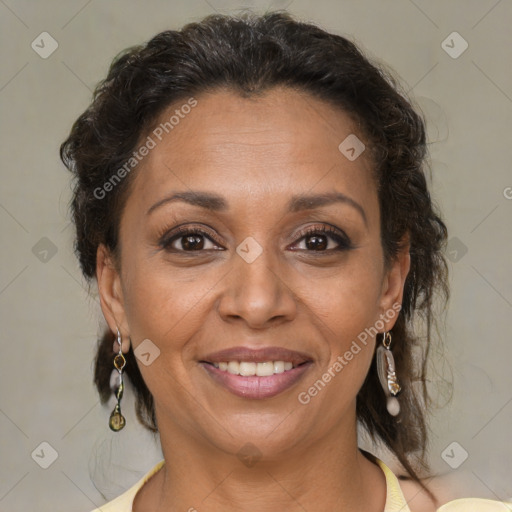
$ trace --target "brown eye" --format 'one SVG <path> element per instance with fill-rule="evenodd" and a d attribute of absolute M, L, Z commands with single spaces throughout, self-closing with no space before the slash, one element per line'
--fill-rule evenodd
<path fill-rule="evenodd" d="M 212 240 L 208 233 L 199 229 L 184 228 L 163 237 L 160 243 L 161 247 L 168 251 L 183 252 L 197 252 L 205 250 L 218 250 L 219 246 Z"/>
<path fill-rule="evenodd" d="M 184 250 L 199 250 L 204 248 L 205 244 L 205 239 L 202 235 L 196 234 L 188 234 L 190 235 L 181 236 L 177 239 L 178 243 L 181 239 L 181 248 Z"/>
<path fill-rule="evenodd" d="M 324 226 L 319 228 L 315 227 L 311 229 L 311 228 L 299 233 L 301 237 L 300 242 L 304 241 L 305 247 L 298 249 L 310 252 L 342 251 L 352 248 L 349 238 L 343 233 L 331 227 L 326 227 Z"/>
<path fill-rule="evenodd" d="M 325 235 L 319 235 L 315 234 L 313 235 L 309 235 L 305 238 L 306 244 L 306 248 L 312 250 L 327 250 L 329 243 L 329 238 Z"/>

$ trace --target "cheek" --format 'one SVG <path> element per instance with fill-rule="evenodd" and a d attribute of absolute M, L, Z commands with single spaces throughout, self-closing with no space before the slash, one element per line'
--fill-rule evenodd
<path fill-rule="evenodd" d="M 365 329 L 373 325 L 378 318 L 381 290 L 382 273 L 378 260 L 369 253 L 362 252 L 354 256 L 347 265 L 332 273 L 325 279 L 312 281 L 307 299 L 308 306 L 314 315 L 324 322 L 339 342 L 341 350 L 346 342 L 356 336 Z"/>
<path fill-rule="evenodd" d="M 349 282 L 345 280 L 342 287 L 336 289 L 336 295 L 332 292 L 312 297 L 316 308 L 323 307 L 323 313 L 316 311 L 315 318 L 321 318 L 319 325 L 324 337 L 326 350 L 321 352 L 323 356 L 314 374 L 299 391 L 298 399 L 300 403 L 317 411 L 312 416 L 320 415 L 323 419 L 324 429 L 341 420 L 352 405 L 369 371 L 375 349 L 375 334 L 371 329 L 378 317 L 377 306 L 377 295 L 371 282 L 359 281 Z"/>
<path fill-rule="evenodd" d="M 325 357 L 320 363 L 318 372 L 315 377 L 325 383 L 328 390 L 324 395 L 328 403 L 337 402 L 339 407 L 343 407 L 344 397 L 348 400 L 355 397 L 365 378 L 370 366 L 374 351 L 375 343 L 376 323 L 379 318 L 379 304 L 382 276 L 378 258 L 370 257 L 370 251 L 367 253 L 361 252 L 360 257 L 354 260 L 341 271 L 333 274 L 326 282 L 316 283 L 312 293 L 308 297 L 308 305 L 311 315 L 311 321 L 316 322 L 328 346 Z M 317 388 L 323 387 L 320 382 Z"/>
<path fill-rule="evenodd" d="M 176 340 L 180 338 L 179 333 L 189 329 L 191 325 L 196 325 L 200 323 L 199 314 L 205 300 L 219 278 L 216 273 L 203 273 L 185 278 L 181 277 L 179 272 L 160 262 L 156 263 L 140 260 L 133 268 L 137 270 L 132 273 L 124 289 L 125 297 L 125 309 L 131 335 L 135 341 L 148 337 L 151 333 L 155 338 L 155 343 L 168 344 L 170 340 Z"/>
<path fill-rule="evenodd" d="M 145 340 L 149 339 L 159 349 L 158 356 L 150 365 L 145 366 L 143 359 L 137 361 L 142 376 L 148 387 L 159 402 L 170 405 L 187 400 L 187 393 L 183 394 L 183 386 L 190 387 L 193 376 L 189 370 L 195 366 L 193 350 L 194 346 L 190 341 L 203 327 L 205 319 L 205 308 L 212 308 L 208 295 L 220 278 L 207 273 L 193 279 L 180 279 L 178 273 L 165 264 L 140 261 L 130 268 L 136 269 L 129 278 L 125 287 L 125 307 L 132 345 L 134 350 Z"/>

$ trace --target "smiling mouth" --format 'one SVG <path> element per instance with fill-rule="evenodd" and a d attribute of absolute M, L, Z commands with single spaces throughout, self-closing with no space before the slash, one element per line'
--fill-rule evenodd
<path fill-rule="evenodd" d="M 278 395 L 296 386 L 306 375 L 314 365 L 314 360 L 310 353 L 290 349 L 280 346 L 272 346 L 252 347 L 246 344 L 220 350 L 200 357 L 199 364 L 205 371 L 211 383 L 215 383 L 219 388 L 246 399 L 267 399 Z"/>
<path fill-rule="evenodd" d="M 274 361 L 255 362 L 251 361 L 234 361 L 214 362 L 202 361 L 200 362 L 209 364 L 222 371 L 233 375 L 237 375 L 247 377 L 253 376 L 264 377 L 284 373 L 294 369 L 307 363 L 307 361 L 297 364 L 287 361 L 278 360 Z"/>
<path fill-rule="evenodd" d="M 295 386 L 304 376 L 313 365 L 313 361 L 309 360 L 295 363 L 281 360 L 269 361 L 224 361 L 214 362 L 201 360 L 199 364 L 206 370 L 207 375 L 220 387 L 241 398 L 259 400 L 272 398 Z"/>

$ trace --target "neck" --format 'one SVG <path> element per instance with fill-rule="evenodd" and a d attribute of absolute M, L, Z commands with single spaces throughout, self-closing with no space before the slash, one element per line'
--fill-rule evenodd
<path fill-rule="evenodd" d="M 282 451 L 274 457 L 260 457 L 254 445 L 246 444 L 242 452 L 248 456 L 242 457 L 232 453 L 228 454 L 199 436 L 195 438 L 188 432 L 183 433 L 170 422 L 166 425 L 159 422 L 162 448 L 166 464 L 139 492 L 133 506 L 134 512 L 149 510 L 156 512 L 193 511 L 226 512 L 243 510 L 249 512 L 333 510 L 379 512 L 384 510 L 386 491 L 385 477 L 381 469 L 362 454 L 357 446 L 357 431 L 355 420 L 349 425 L 343 425 L 313 442 L 299 441 L 287 451 Z"/>

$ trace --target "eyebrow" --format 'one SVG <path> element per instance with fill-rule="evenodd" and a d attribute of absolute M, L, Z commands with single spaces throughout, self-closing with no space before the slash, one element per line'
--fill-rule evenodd
<path fill-rule="evenodd" d="M 365 211 L 359 203 L 344 194 L 337 192 L 328 193 L 292 196 L 287 207 L 288 211 L 295 212 L 327 206 L 336 203 L 343 203 L 351 206 L 359 212 L 366 226 L 367 224 L 367 219 Z M 194 191 L 185 191 L 172 194 L 171 196 L 164 198 L 151 206 L 147 212 L 147 216 L 163 205 L 174 202 L 184 202 L 188 204 L 202 208 L 220 212 L 229 210 L 228 202 L 221 196 L 213 193 Z"/>

